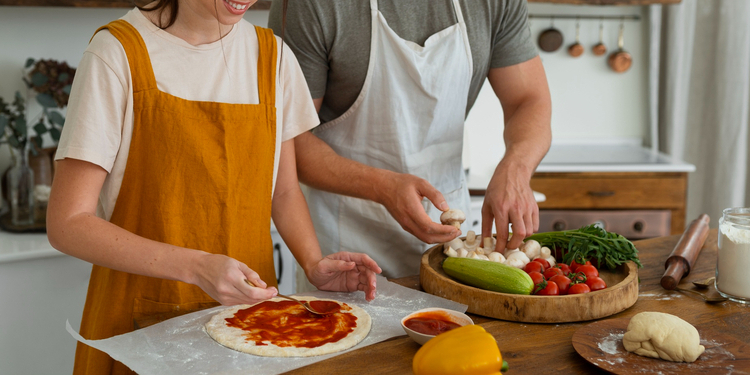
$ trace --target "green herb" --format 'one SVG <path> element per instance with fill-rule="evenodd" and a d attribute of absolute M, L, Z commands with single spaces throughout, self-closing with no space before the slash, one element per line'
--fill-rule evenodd
<path fill-rule="evenodd" d="M 543 246 L 548 247 L 557 253 L 562 252 L 562 262 L 569 264 L 574 260 L 581 265 L 587 260 L 597 259 L 599 267 L 603 265 L 611 270 L 628 261 L 634 261 L 639 267 L 643 267 L 638 258 L 638 252 L 633 243 L 621 235 L 609 232 L 595 225 L 590 225 L 574 230 L 538 233 L 531 236 L 525 240 L 535 240 Z"/>

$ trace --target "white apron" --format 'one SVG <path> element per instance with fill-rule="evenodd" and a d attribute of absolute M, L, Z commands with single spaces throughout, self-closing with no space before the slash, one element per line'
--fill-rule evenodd
<path fill-rule="evenodd" d="M 423 47 L 401 38 L 391 29 L 378 9 L 377 0 L 371 0 L 372 26 L 370 57 L 366 79 L 355 103 L 341 116 L 318 127 L 314 133 L 342 156 L 373 167 L 418 176 L 427 180 L 444 195 L 450 207 L 470 213 L 470 199 L 462 168 L 463 129 L 472 69 L 472 61 L 466 27 L 458 0 L 452 0 L 458 23 L 430 36 Z M 370 201 L 325 192 L 310 188 L 306 195 L 323 253 L 328 254 L 340 251 L 363 252 L 371 256 L 382 268 L 385 277 L 400 277 L 418 274 L 421 254 L 428 248 L 426 244 L 404 230 L 382 205 Z M 424 198 L 423 206 L 433 221 L 438 222 L 441 212 Z M 471 219 L 467 218 L 464 228 L 468 228 Z"/>

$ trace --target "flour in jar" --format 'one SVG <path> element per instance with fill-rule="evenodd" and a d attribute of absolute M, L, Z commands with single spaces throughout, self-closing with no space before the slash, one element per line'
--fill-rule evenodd
<path fill-rule="evenodd" d="M 750 301 L 750 228 L 735 224 L 723 219 L 720 222 L 720 232 L 718 245 L 719 249 L 718 253 L 716 278 L 716 284 L 719 291 L 732 297 L 738 297 L 745 300 Z"/>

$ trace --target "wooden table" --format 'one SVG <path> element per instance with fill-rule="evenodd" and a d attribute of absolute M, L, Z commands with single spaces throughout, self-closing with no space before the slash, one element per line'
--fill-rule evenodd
<path fill-rule="evenodd" d="M 630 309 L 604 319 L 630 317 L 641 311 L 658 311 L 677 315 L 696 326 L 731 336 L 746 342 L 750 336 L 750 308 L 730 301 L 707 305 L 701 298 L 690 293 L 664 290 L 659 284 L 664 271 L 664 263 L 681 236 L 677 235 L 635 242 L 643 267 L 639 270 L 640 284 L 639 299 Z M 503 357 L 510 365 L 509 374 L 574 374 L 607 373 L 580 357 L 572 346 L 571 339 L 575 331 L 589 322 L 558 324 L 533 324 L 502 321 L 478 316 L 472 316 L 476 324 L 480 324 L 496 338 Z M 293 374 L 411 374 L 413 354 L 421 347 L 404 335 L 331 358 L 287 373 Z M 687 286 L 692 280 L 703 279 L 714 275 L 717 250 L 717 229 L 710 231 L 709 236 L 693 269 L 683 280 L 680 286 Z M 400 278 L 393 281 L 405 286 L 419 289 L 419 276 Z"/>

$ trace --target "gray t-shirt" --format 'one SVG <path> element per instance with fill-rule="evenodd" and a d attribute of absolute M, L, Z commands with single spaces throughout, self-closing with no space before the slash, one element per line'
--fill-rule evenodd
<path fill-rule="evenodd" d="M 324 98 L 319 115 L 322 122 L 330 121 L 342 115 L 357 99 L 365 80 L 369 60 L 372 19 L 369 0 L 289 0 L 284 40 L 294 52 L 304 73 L 313 98 Z M 490 68 L 506 67 L 527 61 L 538 55 L 527 23 L 528 13 L 526 0 L 459 0 L 467 27 L 473 62 L 473 71 L 466 112 L 473 106 Z M 456 23 L 457 19 L 451 0 L 378 0 L 379 9 L 390 26 L 400 37 L 423 46 L 429 36 Z M 268 23 L 277 35 L 281 35 L 282 11 L 282 0 L 272 2 Z"/>

